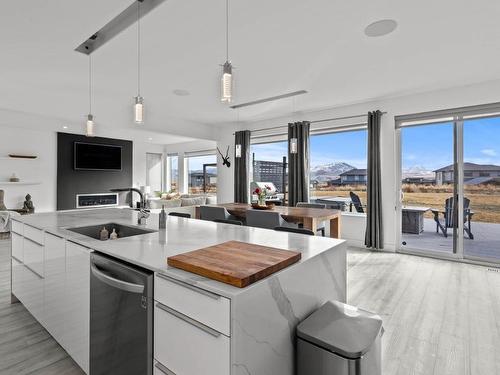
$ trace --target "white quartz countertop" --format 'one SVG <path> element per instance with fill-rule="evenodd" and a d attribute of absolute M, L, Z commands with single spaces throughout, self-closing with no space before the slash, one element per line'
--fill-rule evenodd
<path fill-rule="evenodd" d="M 302 235 L 263 229 L 167 216 L 167 230 L 158 230 L 158 214 L 151 214 L 145 226 L 137 226 L 137 212 L 129 209 L 104 209 L 63 211 L 14 217 L 15 220 L 64 238 L 92 249 L 153 271 L 162 273 L 179 280 L 230 298 L 253 286 L 238 288 L 168 266 L 167 257 L 233 240 L 291 250 L 299 251 L 303 254 L 300 262 L 304 262 L 326 251 L 331 250 L 343 243 L 344 240 Z M 67 230 L 69 228 L 103 224 L 114 223 L 133 226 L 143 227 L 157 232 L 123 238 L 115 240 L 101 241 Z"/>

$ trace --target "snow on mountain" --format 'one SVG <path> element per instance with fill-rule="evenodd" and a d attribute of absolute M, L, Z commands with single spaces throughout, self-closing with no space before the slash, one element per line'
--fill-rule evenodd
<path fill-rule="evenodd" d="M 434 178 L 435 175 L 433 171 L 429 170 L 428 171 L 425 167 L 416 165 L 409 168 L 403 169 L 402 173 L 403 177 L 403 178 L 412 177 Z"/>
<path fill-rule="evenodd" d="M 330 164 L 319 165 L 311 167 L 311 179 L 316 180 L 320 182 L 324 182 L 337 179 L 341 174 L 350 170 L 355 169 L 355 167 L 344 162 L 335 162 Z"/>

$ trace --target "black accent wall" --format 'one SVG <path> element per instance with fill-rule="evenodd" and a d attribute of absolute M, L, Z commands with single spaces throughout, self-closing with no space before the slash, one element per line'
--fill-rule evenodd
<path fill-rule="evenodd" d="M 76 209 L 76 194 L 107 193 L 111 188 L 131 187 L 133 180 L 133 141 L 128 141 L 108 138 L 96 137 L 89 138 L 82 135 L 63 133 L 57 133 L 57 210 Z M 117 145 L 122 147 L 122 171 L 98 171 L 74 170 L 74 142 L 97 143 L 111 145 Z M 126 197 L 126 193 L 120 195 L 120 204 L 125 204 Z"/>

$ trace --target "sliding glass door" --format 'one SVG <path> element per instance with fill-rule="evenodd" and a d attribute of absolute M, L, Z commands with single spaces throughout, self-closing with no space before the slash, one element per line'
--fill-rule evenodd
<path fill-rule="evenodd" d="M 491 106 L 475 107 L 419 115 L 396 118 L 396 122 L 400 153 L 400 199 L 397 206 L 399 217 L 398 235 L 400 251 L 422 253 L 447 258 L 468 259 L 492 263 L 500 261 L 500 108 L 498 104 L 495 112 L 491 111 Z"/>
<path fill-rule="evenodd" d="M 409 126 L 401 129 L 401 202 L 400 206 L 401 222 L 401 249 L 446 255 L 456 254 L 456 212 L 453 202 L 456 195 L 457 177 L 455 170 L 456 154 L 455 150 L 456 136 L 456 125 L 452 122 L 437 123 Z"/>
<path fill-rule="evenodd" d="M 464 162 L 463 166 L 464 184 L 464 254 L 466 258 L 487 260 L 493 262 L 500 262 L 500 117 L 464 120 L 463 127 Z"/>

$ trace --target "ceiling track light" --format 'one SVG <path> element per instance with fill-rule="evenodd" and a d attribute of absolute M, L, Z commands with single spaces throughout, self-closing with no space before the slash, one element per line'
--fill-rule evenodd
<path fill-rule="evenodd" d="M 221 90 L 221 102 L 226 103 L 231 103 L 233 100 L 233 75 L 232 73 L 233 67 L 229 59 L 229 0 L 226 0 L 226 60 L 222 67 Z"/>
<path fill-rule="evenodd" d="M 144 98 L 140 95 L 141 81 L 141 31 L 140 27 L 141 11 L 141 4 L 143 0 L 137 0 L 137 70 L 137 96 L 133 99 L 135 99 L 134 106 L 134 120 L 136 124 L 144 124 Z"/>
<path fill-rule="evenodd" d="M 92 59 L 90 54 L 89 57 L 89 112 L 87 116 L 86 127 L 86 136 L 89 137 L 93 137 L 95 136 L 94 129 L 94 117 L 92 114 Z"/>

